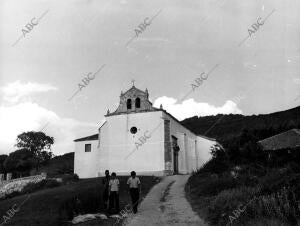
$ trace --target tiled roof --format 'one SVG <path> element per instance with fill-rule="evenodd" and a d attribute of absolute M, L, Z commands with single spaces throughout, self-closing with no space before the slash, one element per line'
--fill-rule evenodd
<path fill-rule="evenodd" d="M 264 150 L 275 150 L 289 148 L 293 148 L 300 147 L 300 130 L 298 129 L 292 129 L 287 131 L 276 135 L 265 139 L 258 142 L 260 144 L 261 144 Z"/>

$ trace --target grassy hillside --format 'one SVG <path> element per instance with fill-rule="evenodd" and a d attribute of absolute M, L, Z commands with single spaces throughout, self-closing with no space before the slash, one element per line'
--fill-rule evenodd
<path fill-rule="evenodd" d="M 293 128 L 300 128 L 300 107 L 270 114 L 249 116 L 235 115 L 222 115 L 185 119 L 184 124 L 198 134 L 203 134 L 207 136 L 217 138 L 224 148 L 216 148 L 212 150 L 212 159 L 190 177 L 186 187 L 186 194 L 194 210 L 211 225 L 218 226 L 224 225 L 239 226 L 277 226 L 300 225 L 300 148 L 286 149 L 269 152 L 263 151 L 257 141 Z M 206 133 L 215 122 L 215 127 Z"/>
<path fill-rule="evenodd" d="M 219 175 L 199 172 L 190 177 L 186 187 L 186 195 L 194 210 L 211 226 L 224 226 L 222 225 L 239 226 L 293 226 L 300 225 L 299 206 L 299 191 L 300 174 L 296 174 L 288 168 L 282 168 L 278 169 L 273 169 L 264 175 L 260 175 L 252 173 L 240 172 L 236 177 L 232 177 L 229 171 Z"/>
<path fill-rule="evenodd" d="M 19 206 L 22 202 L 28 198 L 20 208 L 16 215 L 12 217 L 11 221 L 5 225 L 39 226 L 70 225 L 68 221 L 72 219 L 73 212 L 79 209 L 84 213 L 90 213 L 103 212 L 103 205 L 101 196 L 103 189 L 101 178 L 95 178 L 91 179 L 83 179 L 73 183 L 54 188 L 42 190 L 31 194 L 29 199 L 27 195 L 18 196 L 10 199 L 0 201 L 0 215 L 7 215 L 6 212 L 15 204 Z M 119 177 L 120 181 L 120 209 L 130 203 L 130 197 L 128 193 L 127 184 L 126 186 L 127 177 Z M 142 184 L 142 197 L 145 197 L 153 185 L 159 181 L 159 178 L 147 176 L 140 177 Z M 115 219 L 110 219 L 102 222 L 97 221 L 94 225 L 106 226 L 111 225 L 115 222 Z M 80 209 L 74 204 L 74 197 L 78 197 L 81 203 Z M 0 225 L 3 221 L 3 217 L 1 217 Z M 83 226 L 87 224 L 79 224 Z"/>
<path fill-rule="evenodd" d="M 222 143 L 239 137 L 244 129 L 262 131 L 266 131 L 261 133 L 259 138 L 263 139 L 269 136 L 294 128 L 300 128 L 300 107 L 299 107 L 288 110 L 269 114 L 253 115 L 249 116 L 237 115 L 232 114 L 228 115 L 219 114 L 215 116 L 196 117 L 197 116 L 183 120 L 182 123 L 188 128 L 193 131 L 197 134 L 201 135 L 205 135 L 209 137 L 215 138 Z M 216 123 L 216 124 L 211 130 L 210 128 Z"/>

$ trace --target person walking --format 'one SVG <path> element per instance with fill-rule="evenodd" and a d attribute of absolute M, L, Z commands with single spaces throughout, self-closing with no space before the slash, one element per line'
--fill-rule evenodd
<path fill-rule="evenodd" d="M 139 203 L 139 198 L 141 191 L 141 183 L 138 177 L 136 177 L 136 172 L 134 171 L 131 172 L 131 177 L 128 179 L 127 184 L 128 184 L 131 197 L 133 210 L 134 214 L 138 213 L 137 212 L 137 208 Z"/>
<path fill-rule="evenodd" d="M 108 210 L 108 206 L 109 192 L 109 183 L 110 179 L 109 170 L 105 170 L 105 176 L 102 180 L 102 183 L 104 188 L 102 196 L 103 200 L 104 210 Z"/>
<path fill-rule="evenodd" d="M 116 177 L 116 173 L 114 171 L 111 175 L 111 178 L 109 182 L 109 212 L 111 213 L 113 207 L 115 209 L 116 213 L 119 213 L 119 181 Z"/>

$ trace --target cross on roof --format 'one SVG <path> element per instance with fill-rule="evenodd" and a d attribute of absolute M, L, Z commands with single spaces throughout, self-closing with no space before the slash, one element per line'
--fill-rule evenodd
<path fill-rule="evenodd" d="M 131 81 L 134 87 L 134 84 L 135 80 L 131 80 Z"/>

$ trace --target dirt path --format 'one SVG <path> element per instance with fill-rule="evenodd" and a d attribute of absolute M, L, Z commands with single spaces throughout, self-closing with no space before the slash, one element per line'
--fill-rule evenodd
<path fill-rule="evenodd" d="M 176 226 L 204 226 L 206 225 L 196 214 L 192 209 L 185 197 L 184 187 L 190 175 L 177 175 L 175 176 L 170 176 L 166 177 L 158 184 L 152 188 L 152 189 L 140 205 L 138 214 L 134 215 L 127 219 L 127 223 L 124 224 L 127 226 L 165 226 L 169 225 Z"/>

